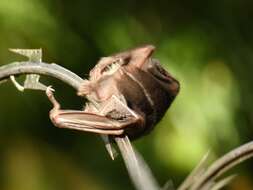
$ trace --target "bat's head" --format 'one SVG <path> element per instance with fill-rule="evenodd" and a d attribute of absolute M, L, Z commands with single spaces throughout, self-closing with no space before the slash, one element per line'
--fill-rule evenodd
<path fill-rule="evenodd" d="M 106 77 L 111 76 L 115 73 L 121 68 L 126 66 L 131 69 L 139 69 L 147 73 L 152 75 L 161 85 L 166 90 L 170 93 L 174 93 L 177 94 L 179 89 L 179 85 L 178 81 L 171 76 L 161 65 L 158 60 L 152 58 L 152 55 L 155 49 L 155 47 L 151 45 L 147 45 L 140 47 L 123 52 L 112 55 L 111 56 L 102 58 L 91 72 L 91 79 L 96 80 Z"/>

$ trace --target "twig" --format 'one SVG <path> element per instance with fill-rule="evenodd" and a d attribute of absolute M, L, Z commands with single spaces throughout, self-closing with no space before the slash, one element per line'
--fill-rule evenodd
<path fill-rule="evenodd" d="M 49 76 L 56 78 L 66 83 L 71 86 L 77 90 L 82 82 L 83 80 L 82 78 L 70 71 L 56 64 L 49 64 L 41 62 L 32 62 L 26 61 L 28 62 L 16 62 L 0 67 L 0 81 L 1 81 L 14 75 L 27 74 L 37 74 Z M 123 137 L 116 137 L 115 140 L 118 146 L 123 158 L 129 174 L 134 185 L 138 190 L 157 190 L 161 188 L 156 184 L 155 179 L 152 175 L 151 172 L 143 159 L 138 155 L 136 155 L 134 150 L 127 136 Z"/>
<path fill-rule="evenodd" d="M 0 82 L 4 79 L 8 78 L 13 75 L 28 74 L 37 74 L 50 76 L 58 79 L 66 83 L 71 86 L 77 90 L 83 79 L 79 77 L 79 76 L 68 70 L 56 64 L 49 64 L 41 62 L 30 62 L 26 61 L 28 62 L 16 62 L 1 66 L 0 69 Z"/>
<path fill-rule="evenodd" d="M 198 178 L 192 187 L 191 190 L 199 190 L 202 188 L 211 181 L 213 181 L 219 177 L 234 166 L 252 157 L 253 157 L 253 142 L 249 142 L 249 143 L 243 145 L 233 150 L 222 157 L 212 164 L 203 175 Z"/>
<path fill-rule="evenodd" d="M 131 178 L 137 189 L 142 190 L 159 190 L 161 189 L 153 176 L 151 171 L 148 166 L 145 162 L 140 154 L 135 150 L 133 148 L 127 136 L 123 138 L 116 137 L 115 140 L 121 152 L 123 158 L 124 158 L 127 169 Z"/>
<path fill-rule="evenodd" d="M 232 175 L 227 177 L 226 177 L 223 179 L 217 182 L 216 181 L 212 187 L 211 185 L 211 190 L 219 190 L 226 186 L 227 185 L 231 182 L 233 181 L 236 176 L 237 175 Z"/>
<path fill-rule="evenodd" d="M 209 152 L 204 155 L 204 156 L 198 164 L 191 172 L 188 176 L 178 188 L 178 190 L 186 190 L 190 188 L 198 179 L 206 170 L 207 166 L 208 162 L 207 164 L 209 153 Z"/>

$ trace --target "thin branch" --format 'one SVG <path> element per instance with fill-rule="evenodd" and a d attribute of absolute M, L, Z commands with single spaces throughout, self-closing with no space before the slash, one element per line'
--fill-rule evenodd
<path fill-rule="evenodd" d="M 213 163 L 207 170 L 203 175 L 198 178 L 192 187 L 191 190 L 199 190 L 209 183 L 209 181 L 214 181 L 228 170 L 242 162 L 252 157 L 253 157 L 253 142 L 249 142 L 231 151 Z"/>
<path fill-rule="evenodd" d="M 188 176 L 178 188 L 178 190 L 186 190 L 190 188 L 198 179 L 206 170 L 208 164 L 207 161 L 208 163 L 209 152 L 204 155 L 204 156 L 198 164 L 191 172 Z"/>
<path fill-rule="evenodd" d="M 210 189 L 213 190 L 219 190 L 221 189 L 233 181 L 236 176 L 237 175 L 230 175 L 232 176 L 224 177 L 226 178 L 220 180 L 220 181 L 214 183 L 213 187 L 212 185 Z"/>
<path fill-rule="evenodd" d="M 159 190 L 161 189 L 155 179 L 150 169 L 139 153 L 135 150 L 133 148 L 127 136 L 126 136 L 122 138 L 116 137 L 115 140 L 120 150 L 123 158 L 124 158 L 127 169 L 131 178 L 137 189 L 142 190 Z"/>
<path fill-rule="evenodd" d="M 41 62 L 32 62 L 26 61 L 28 62 L 16 62 L 1 66 L 0 69 L 0 81 L 5 79 L 8 78 L 13 75 L 28 74 L 37 74 L 49 76 L 56 78 L 66 83 L 71 86 L 77 90 L 83 79 L 74 73 L 56 64 L 49 64 Z"/>
<path fill-rule="evenodd" d="M 49 64 L 41 62 L 32 62 L 26 61 L 28 62 L 16 62 L 6 65 L 0 67 L 0 81 L 1 81 L 13 75 L 28 74 L 36 74 L 50 76 L 58 79 L 66 83 L 71 86 L 77 90 L 82 82 L 84 80 L 72 72 L 56 64 Z M 157 190 L 161 188 L 156 184 L 155 179 L 152 175 L 150 170 L 145 162 L 140 156 L 135 154 L 136 151 L 133 148 L 127 136 L 123 137 L 115 137 L 115 140 L 118 146 L 123 158 L 129 174 L 134 185 L 138 190 Z"/>

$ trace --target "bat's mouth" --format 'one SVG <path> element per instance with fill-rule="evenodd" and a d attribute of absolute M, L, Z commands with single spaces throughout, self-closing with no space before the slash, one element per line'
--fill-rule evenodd
<path fill-rule="evenodd" d="M 165 81 L 170 80 L 172 76 L 161 66 L 158 60 L 152 59 L 151 60 L 152 64 L 154 64 L 153 69 L 151 71 L 152 74 L 157 78 L 163 81 Z"/>
<path fill-rule="evenodd" d="M 152 74 L 155 78 L 163 81 L 167 81 L 171 79 L 172 76 L 163 68 L 158 60 L 153 58 L 149 58 L 146 60 L 146 64 L 143 65 L 143 70 L 145 70 Z"/>
<path fill-rule="evenodd" d="M 119 59 L 115 61 L 108 65 L 104 68 L 103 69 L 101 72 L 103 75 L 111 75 L 117 71 L 121 66 L 122 65 L 121 61 L 122 63 L 121 59 Z"/>
<path fill-rule="evenodd" d="M 170 94 L 175 96 L 179 91 L 179 82 L 174 78 L 173 78 L 171 74 L 164 69 L 161 65 L 158 60 L 152 59 L 150 59 L 150 63 L 148 69 L 149 71 L 154 77 L 164 88 L 170 92 Z"/>

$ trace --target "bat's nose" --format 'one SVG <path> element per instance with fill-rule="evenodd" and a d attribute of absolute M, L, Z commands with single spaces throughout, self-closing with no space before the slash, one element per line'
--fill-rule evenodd
<path fill-rule="evenodd" d="M 136 53 L 138 53 L 140 55 L 147 56 L 145 57 L 150 57 L 154 51 L 155 49 L 156 48 L 152 45 L 146 45 L 144 46 L 143 46 L 137 49 Z"/>
<path fill-rule="evenodd" d="M 153 53 L 155 49 L 156 48 L 152 45 L 146 45 L 144 46 L 140 47 L 134 50 L 133 49 L 132 56 L 132 60 L 135 62 L 132 62 L 136 65 L 134 66 L 141 68 L 145 62 L 146 62 L 148 58 L 150 58 Z"/>

